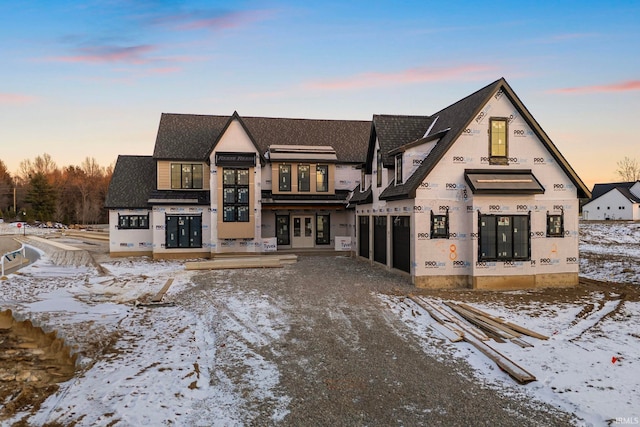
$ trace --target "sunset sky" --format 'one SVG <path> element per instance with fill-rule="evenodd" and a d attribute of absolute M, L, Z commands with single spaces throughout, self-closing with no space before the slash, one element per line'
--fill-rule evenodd
<path fill-rule="evenodd" d="M 59 166 L 79 165 L 85 157 L 95 157 L 103 167 L 114 162 L 118 154 L 152 154 L 161 113 L 232 114 L 236 109 L 241 116 L 289 117 L 370 120 L 373 114 L 431 114 L 503 76 L 590 189 L 597 182 L 617 181 L 616 163 L 626 156 L 640 161 L 640 1 L 481 2 L 379 1 L 154 1 L 148 0 L 30 1 L 0 2 L 0 157 L 14 174 L 20 162 L 48 152 Z"/>

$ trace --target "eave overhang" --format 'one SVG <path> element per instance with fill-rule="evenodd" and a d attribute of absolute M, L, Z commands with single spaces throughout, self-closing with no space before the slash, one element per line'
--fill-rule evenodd
<path fill-rule="evenodd" d="M 531 170 L 520 169 L 514 170 L 472 169 L 467 169 L 463 175 L 473 194 L 506 195 L 538 194 L 542 194 L 546 191 L 539 181 L 533 174 Z"/>

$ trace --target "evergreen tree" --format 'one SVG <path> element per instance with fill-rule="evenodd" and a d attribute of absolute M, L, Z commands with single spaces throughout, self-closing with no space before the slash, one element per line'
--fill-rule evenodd
<path fill-rule="evenodd" d="M 41 171 L 31 176 L 29 181 L 30 187 L 25 201 L 31 205 L 32 215 L 34 219 L 45 222 L 53 220 L 56 206 L 56 194 L 55 190 L 48 181 L 46 177 Z"/>

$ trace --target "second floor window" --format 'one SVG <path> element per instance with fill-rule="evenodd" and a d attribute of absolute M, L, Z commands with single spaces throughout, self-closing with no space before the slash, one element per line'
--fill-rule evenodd
<path fill-rule="evenodd" d="M 381 151 L 379 148 L 377 151 L 377 157 L 376 161 L 377 167 L 376 177 L 377 181 L 377 187 L 381 187 L 382 185 L 382 166 L 383 168 L 382 162 L 382 158 Z"/>
<path fill-rule="evenodd" d="M 395 160 L 395 170 L 396 180 L 395 178 L 396 185 L 404 183 L 403 182 L 403 158 L 402 154 L 397 154 Z"/>
<path fill-rule="evenodd" d="M 310 165 L 302 165 L 298 165 L 298 191 L 303 192 L 310 192 Z"/>
<path fill-rule="evenodd" d="M 328 175 L 329 165 L 317 165 L 316 170 L 316 191 L 321 192 L 328 192 Z"/>
<path fill-rule="evenodd" d="M 279 191 L 291 191 L 291 165 L 285 164 L 280 164 L 279 167 Z"/>
<path fill-rule="evenodd" d="M 490 118 L 490 140 L 489 155 L 490 163 L 495 164 L 506 164 L 507 162 L 508 151 L 507 130 L 507 118 Z"/>
<path fill-rule="evenodd" d="M 189 164 L 171 163 L 171 189 L 203 189 L 203 164 Z"/>

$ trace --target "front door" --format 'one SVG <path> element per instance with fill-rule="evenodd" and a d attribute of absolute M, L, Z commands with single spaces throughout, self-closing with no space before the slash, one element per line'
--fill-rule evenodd
<path fill-rule="evenodd" d="M 293 224 L 292 229 L 292 248 L 310 248 L 314 247 L 314 216 L 297 216 L 293 215 L 292 220 Z"/>

